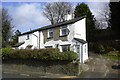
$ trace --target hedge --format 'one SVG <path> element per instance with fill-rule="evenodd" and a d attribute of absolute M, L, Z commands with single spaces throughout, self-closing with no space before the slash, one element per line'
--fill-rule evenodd
<path fill-rule="evenodd" d="M 36 60 L 34 59 L 41 60 L 66 60 L 71 61 L 77 59 L 78 57 L 77 53 L 76 53 L 72 51 L 64 52 L 60 52 L 59 49 L 51 49 L 53 48 L 49 49 L 32 49 L 34 50 L 30 49 L 17 49 L 3 48 L 2 51 L 2 58 L 3 60 L 8 59 L 32 59 Z"/>

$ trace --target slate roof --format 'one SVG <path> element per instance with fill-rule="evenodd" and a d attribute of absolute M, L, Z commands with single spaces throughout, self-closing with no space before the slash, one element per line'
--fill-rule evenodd
<path fill-rule="evenodd" d="M 82 39 L 74 38 L 76 40 L 84 44 L 88 42 Z"/>
<path fill-rule="evenodd" d="M 19 36 L 23 35 L 35 32 L 35 31 L 39 31 L 51 28 L 58 27 L 64 25 L 73 23 L 82 19 L 86 17 L 87 16 L 84 16 L 70 20 L 58 23 L 51 25 L 50 25 L 36 29 L 20 34 L 22 35 Z"/>
<path fill-rule="evenodd" d="M 18 47 L 26 42 L 20 42 L 12 46 L 14 47 Z"/>

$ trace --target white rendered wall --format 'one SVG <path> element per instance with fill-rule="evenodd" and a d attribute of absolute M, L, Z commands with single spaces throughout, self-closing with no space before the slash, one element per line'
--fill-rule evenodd
<path fill-rule="evenodd" d="M 44 37 L 42 31 L 39 32 L 40 37 L 39 35 L 40 40 L 39 38 L 40 42 L 39 40 L 40 44 L 40 48 L 44 48 Z"/>
<path fill-rule="evenodd" d="M 74 37 L 77 38 L 82 39 L 86 41 L 86 22 L 85 24 L 86 20 L 85 22 L 86 19 L 84 17 L 83 19 L 78 21 L 73 24 L 75 25 L 74 28 L 75 33 L 74 31 Z"/>
<path fill-rule="evenodd" d="M 69 35 L 68 33 L 67 39 L 68 41 L 72 41 L 74 37 L 74 24 L 69 24 L 68 26 L 67 24 L 68 31 L 69 29 Z"/>
<path fill-rule="evenodd" d="M 19 36 L 19 42 L 25 42 L 23 45 L 19 46 L 19 49 L 22 49 L 20 48 L 25 49 L 27 45 L 31 45 L 32 43 L 32 36 L 33 35 L 29 34 L 29 39 L 27 41 L 27 35 L 25 35 Z"/>
<path fill-rule="evenodd" d="M 33 45 L 32 49 L 38 49 L 39 47 L 39 32 L 37 31 L 31 34 L 32 36 L 32 44 L 30 45 Z"/>

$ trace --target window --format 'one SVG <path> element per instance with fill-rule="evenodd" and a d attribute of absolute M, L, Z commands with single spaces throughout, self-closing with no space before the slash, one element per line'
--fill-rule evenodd
<path fill-rule="evenodd" d="M 66 26 L 62 26 L 61 28 L 60 26 L 60 36 L 64 36 L 67 35 L 67 30 Z"/>
<path fill-rule="evenodd" d="M 52 46 L 45 46 L 45 48 L 52 48 Z"/>
<path fill-rule="evenodd" d="M 76 45 L 76 51 L 78 54 L 80 50 L 80 46 L 78 45 Z"/>
<path fill-rule="evenodd" d="M 27 36 L 26 40 L 30 39 L 29 38 L 29 34 L 27 34 Z"/>
<path fill-rule="evenodd" d="M 62 45 L 62 50 L 63 52 L 68 51 L 70 51 L 70 45 Z"/>
<path fill-rule="evenodd" d="M 48 31 L 48 38 L 52 38 L 53 36 L 53 31 L 54 30 L 50 29 Z"/>
<path fill-rule="evenodd" d="M 84 48 L 85 48 L 85 54 L 86 52 L 86 44 Z"/>

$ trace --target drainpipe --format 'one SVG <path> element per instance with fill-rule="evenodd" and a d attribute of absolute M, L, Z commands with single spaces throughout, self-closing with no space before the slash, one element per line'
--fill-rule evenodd
<path fill-rule="evenodd" d="M 38 40 L 39 45 L 39 49 L 40 49 L 40 30 L 39 33 L 39 39 L 38 37 L 39 42 Z"/>

